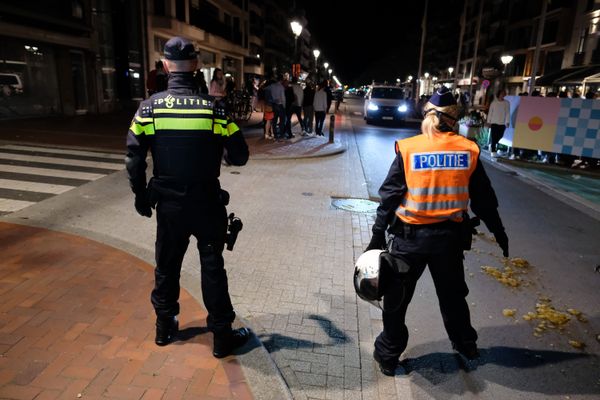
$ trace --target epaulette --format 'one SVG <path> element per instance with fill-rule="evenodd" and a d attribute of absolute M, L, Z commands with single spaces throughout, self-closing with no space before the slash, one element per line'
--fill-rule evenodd
<path fill-rule="evenodd" d="M 153 116 L 153 107 L 149 104 L 144 104 L 146 105 L 142 105 L 140 111 L 140 117 L 144 118 Z"/>

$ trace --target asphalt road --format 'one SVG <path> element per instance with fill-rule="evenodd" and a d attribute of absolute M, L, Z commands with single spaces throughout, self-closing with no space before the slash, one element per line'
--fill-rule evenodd
<path fill-rule="evenodd" d="M 449 346 L 436 303 L 435 290 L 427 271 L 421 279 L 407 315 L 407 323 L 411 336 L 404 356 L 411 378 L 409 386 L 413 398 L 449 398 L 453 396 L 464 398 L 523 398 L 531 399 L 564 398 L 597 398 L 600 393 L 600 336 L 599 294 L 600 274 L 594 270 L 600 263 L 600 222 L 540 190 L 530 182 L 486 162 L 485 167 L 495 189 L 500 205 L 499 209 L 510 240 L 511 257 L 521 257 L 532 265 L 526 268 L 511 267 L 517 273 L 518 287 L 511 287 L 482 272 L 482 266 L 492 266 L 505 273 L 501 253 L 484 227 L 474 243 L 474 250 L 466 254 L 465 265 L 473 324 L 479 332 L 479 345 L 482 350 L 482 357 L 474 371 L 467 373 L 448 350 Z M 370 196 L 375 197 L 394 157 L 394 141 L 417 134 L 418 127 L 395 127 L 366 125 L 362 118 L 362 99 L 346 100 L 346 109 L 350 113 Z M 571 320 L 558 329 L 538 326 L 543 319 L 525 320 L 521 317 L 529 312 L 536 313 L 536 304 L 542 306 L 540 315 L 557 316 L 545 304 L 569 316 Z M 572 339 L 586 344 L 585 350 L 578 350 L 568 343 Z M 568 311 L 583 311 L 585 318 L 580 321 Z M 514 316 L 503 316 L 503 310 L 514 310 Z"/>

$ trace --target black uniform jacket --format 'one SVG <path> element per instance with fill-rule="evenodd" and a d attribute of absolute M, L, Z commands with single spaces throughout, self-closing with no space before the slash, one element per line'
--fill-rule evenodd
<path fill-rule="evenodd" d="M 184 196 L 193 192 L 198 194 L 211 196 L 218 195 L 220 188 L 218 179 L 223 155 L 227 163 L 235 165 L 243 165 L 247 162 L 249 154 L 247 145 L 239 127 L 227 117 L 224 106 L 212 97 L 198 92 L 192 73 L 170 73 L 167 91 L 155 94 L 141 103 L 134 117 L 127 136 L 127 151 L 126 163 L 130 184 L 134 193 L 140 194 L 146 191 L 146 158 L 148 150 L 152 152 L 153 164 L 153 188 L 163 189 L 173 194 Z"/>

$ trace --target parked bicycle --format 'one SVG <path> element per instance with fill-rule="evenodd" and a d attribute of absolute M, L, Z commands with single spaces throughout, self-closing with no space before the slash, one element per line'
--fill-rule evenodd
<path fill-rule="evenodd" d="M 233 119 L 239 121 L 248 121 L 251 116 L 253 111 L 252 106 L 252 96 L 247 93 L 247 92 L 239 90 L 231 92 L 231 95 L 226 98 L 227 107 Z"/>

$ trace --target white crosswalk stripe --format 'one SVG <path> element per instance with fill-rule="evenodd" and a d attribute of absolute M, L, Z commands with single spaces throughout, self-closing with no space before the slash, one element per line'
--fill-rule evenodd
<path fill-rule="evenodd" d="M 122 160 L 125 158 L 123 154 L 108 153 L 87 151 L 66 149 L 61 149 L 50 147 L 27 146 L 21 145 L 5 145 L 1 147 L 2 149 L 15 150 L 38 151 L 59 154 L 78 155 L 83 156 L 87 156 L 100 157 L 109 159 Z"/>
<path fill-rule="evenodd" d="M 10 213 L 15 212 L 49 198 L 66 192 L 86 183 L 102 178 L 125 167 L 123 154 L 36 146 L 6 144 L 0 146 L 0 216 Z"/>
<path fill-rule="evenodd" d="M 62 170 L 31 167 L 27 167 L 11 165 L 4 165 L 0 164 L 0 172 L 9 172 L 23 174 L 29 174 L 34 175 L 56 177 L 89 180 L 96 180 L 106 175 L 103 174 L 91 173 L 75 171 Z"/>
<path fill-rule="evenodd" d="M 0 148 L 0 159 L 22 161 L 38 162 L 43 163 L 77 166 L 108 169 L 119 170 L 123 168 L 123 165 L 113 163 L 82 160 L 65 159 L 52 157 L 29 155 L 20 154 L 2 153 Z"/>

